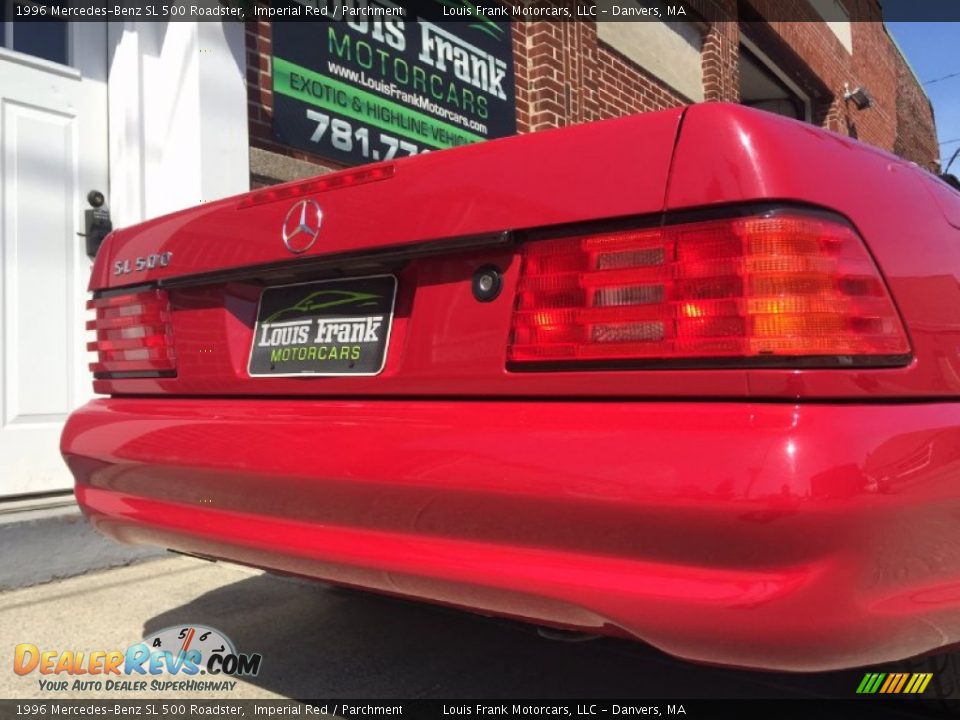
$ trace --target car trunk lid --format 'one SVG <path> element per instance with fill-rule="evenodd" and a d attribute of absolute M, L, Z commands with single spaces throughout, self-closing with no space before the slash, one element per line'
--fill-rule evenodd
<path fill-rule="evenodd" d="M 662 208 L 671 158 L 683 111 L 678 109 L 493 141 L 369 166 L 208 203 L 114 232 L 98 257 L 90 284 L 93 291 L 149 283 L 250 275 L 271 266 L 307 263 L 322 258 L 352 257 L 415 247 L 436 253 L 476 243 L 492 242 L 505 231 L 659 212 Z M 302 200 L 315 202 L 323 218 L 305 217 L 310 231 L 294 239 L 300 244 L 292 249 L 283 241 L 286 223 L 294 230 L 302 208 L 294 208 Z M 303 247 L 317 229 L 315 241 Z"/>

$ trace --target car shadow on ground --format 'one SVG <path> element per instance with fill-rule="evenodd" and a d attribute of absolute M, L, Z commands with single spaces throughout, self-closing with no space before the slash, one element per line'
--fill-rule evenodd
<path fill-rule="evenodd" d="M 707 697 L 852 697 L 864 671 L 805 674 L 764 673 L 705 667 L 677 660 L 643 644 L 610 639 L 581 642 L 560 642 L 541 638 L 528 625 L 485 618 L 459 611 L 266 574 L 254 576 L 209 592 L 184 605 L 149 619 L 143 636 L 177 624 L 206 624 L 225 632 L 241 653 L 259 652 L 264 656 L 260 675 L 246 680 L 271 692 L 297 699 L 378 698 L 595 698 L 644 697 L 678 700 Z"/>

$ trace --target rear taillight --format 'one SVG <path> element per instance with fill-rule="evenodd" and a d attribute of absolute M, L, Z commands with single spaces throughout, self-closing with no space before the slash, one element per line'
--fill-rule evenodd
<path fill-rule="evenodd" d="M 530 242 L 522 247 L 522 273 L 518 287 L 508 354 L 509 363 L 600 361 L 694 361 L 743 359 L 743 364 L 781 364 L 807 359 L 806 365 L 903 364 L 909 359 L 910 343 L 884 282 L 859 236 L 846 223 L 810 214 L 782 213 Z"/>
<path fill-rule="evenodd" d="M 95 331 L 96 339 L 88 344 L 88 350 L 97 352 L 98 360 L 89 366 L 96 377 L 150 377 L 173 375 L 176 368 L 172 334 L 168 292 L 164 290 L 154 289 L 99 297 L 89 300 L 86 307 L 95 311 L 95 319 L 87 321 L 87 329 Z"/>

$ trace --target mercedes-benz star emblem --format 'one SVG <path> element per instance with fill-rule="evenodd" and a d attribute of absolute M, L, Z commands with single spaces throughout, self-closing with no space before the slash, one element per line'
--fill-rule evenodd
<path fill-rule="evenodd" d="M 286 216 L 282 228 L 282 238 L 285 246 L 290 252 L 298 254 L 306 251 L 314 245 L 319 233 L 323 216 L 322 210 L 316 201 L 304 199 L 298 202 L 291 207 Z"/>

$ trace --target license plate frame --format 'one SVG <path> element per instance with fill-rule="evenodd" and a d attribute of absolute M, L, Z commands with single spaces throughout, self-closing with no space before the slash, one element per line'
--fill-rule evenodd
<path fill-rule="evenodd" d="M 381 374 L 386 364 L 394 315 L 398 282 L 394 274 L 379 274 L 364 276 L 319 280 L 266 287 L 260 292 L 246 371 L 250 377 L 372 377 Z"/>

